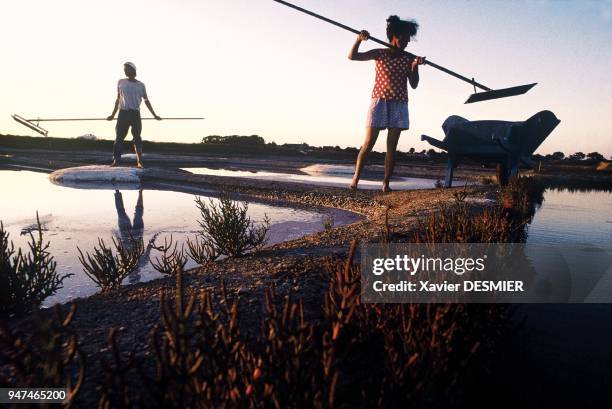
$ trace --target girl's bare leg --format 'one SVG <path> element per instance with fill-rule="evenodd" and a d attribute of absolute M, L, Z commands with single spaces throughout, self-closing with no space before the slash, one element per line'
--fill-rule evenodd
<path fill-rule="evenodd" d="M 395 162 L 395 158 L 397 146 L 402 129 L 396 128 L 389 128 L 388 132 L 387 141 L 387 151 L 385 157 L 385 172 L 383 182 L 382 191 L 386 192 L 390 191 L 389 182 L 393 172 Z"/>
<path fill-rule="evenodd" d="M 349 188 L 353 190 L 357 189 L 357 186 L 360 179 L 365 160 L 368 154 L 372 149 L 377 139 L 378 135 L 380 131 L 380 128 L 366 127 L 366 137 L 364 142 L 361 148 L 356 161 L 355 171 L 352 182 Z"/>

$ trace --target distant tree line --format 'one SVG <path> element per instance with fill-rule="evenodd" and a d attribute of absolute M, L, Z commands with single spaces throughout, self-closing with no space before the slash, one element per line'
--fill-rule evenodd
<path fill-rule="evenodd" d="M 209 135 L 202 139 L 202 144 L 213 144 L 266 147 L 280 147 L 298 151 L 303 154 L 312 153 L 340 153 L 346 155 L 356 155 L 360 148 L 352 147 L 342 148 L 339 146 L 311 146 L 306 143 L 287 143 L 279 145 L 274 142 L 266 143 L 263 137 L 256 135 L 229 135 L 225 136 L 217 135 Z M 600 161 L 605 160 L 605 156 L 598 152 L 591 152 L 587 154 L 579 151 L 567 156 L 562 151 L 558 151 L 551 154 L 543 155 L 537 154 L 533 155 L 533 159 L 538 160 L 549 160 L 558 161 L 562 160 L 571 161 L 581 161 L 585 160 Z M 417 151 L 413 146 L 407 151 L 398 151 L 399 158 L 417 158 L 426 160 L 441 161 L 445 161 L 447 157 L 446 152 L 440 152 L 432 149 Z"/>
<path fill-rule="evenodd" d="M 210 136 L 203 137 L 201 143 L 206 144 L 248 145 L 258 145 L 281 146 L 281 147 L 298 149 L 311 152 L 318 151 L 345 152 L 352 152 L 357 153 L 360 148 L 352 147 L 343 148 L 337 145 L 335 146 L 311 146 L 307 143 L 287 143 L 280 145 L 274 142 L 266 142 L 264 138 L 258 135 L 229 135 L 225 136 L 217 135 L 208 135 Z M 433 149 L 425 150 L 425 149 L 416 153 L 415 148 L 411 147 L 408 152 L 403 152 L 404 154 L 429 156 L 433 157 L 437 155 L 444 154 L 443 152 L 438 152 Z"/>
<path fill-rule="evenodd" d="M 533 159 L 540 160 L 553 160 L 558 161 L 562 160 L 573 161 L 581 161 L 586 160 L 597 161 L 601 161 L 605 160 L 605 156 L 598 152 L 591 152 L 587 154 L 580 152 L 576 152 L 567 156 L 561 151 L 557 151 L 550 154 L 545 155 L 535 154 Z"/>

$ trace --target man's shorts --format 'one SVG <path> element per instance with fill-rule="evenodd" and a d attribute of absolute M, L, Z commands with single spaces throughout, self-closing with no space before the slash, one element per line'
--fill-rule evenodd
<path fill-rule="evenodd" d="M 133 137 L 133 142 L 138 145 L 142 143 L 141 136 L 142 125 L 140 113 L 138 110 L 120 110 L 117 120 L 116 127 L 116 141 L 122 141 L 126 137 L 129 129 L 131 129 L 131 133 Z"/>

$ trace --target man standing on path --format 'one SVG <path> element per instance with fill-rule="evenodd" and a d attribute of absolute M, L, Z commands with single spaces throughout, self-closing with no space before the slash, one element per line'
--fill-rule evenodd
<path fill-rule="evenodd" d="M 136 67 L 134 63 L 127 61 L 124 65 L 124 71 L 127 78 L 119 80 L 117 96 L 112 114 L 106 119 L 111 121 L 119 109 L 116 127 L 116 138 L 113 151 L 113 161 L 111 166 L 118 166 L 120 160 L 123 141 L 127 135 L 128 129 L 131 129 L 134 147 L 137 159 L 137 168 L 143 168 L 142 155 L 142 145 L 141 134 L 142 126 L 140 112 L 140 105 L 143 98 L 147 107 L 155 119 L 159 120 L 163 119 L 155 113 L 151 104 L 147 96 L 145 84 L 135 79 L 136 75 Z"/>

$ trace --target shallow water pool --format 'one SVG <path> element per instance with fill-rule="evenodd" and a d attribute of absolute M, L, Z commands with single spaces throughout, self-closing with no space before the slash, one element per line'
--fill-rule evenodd
<path fill-rule="evenodd" d="M 597 243 L 610 245 L 612 241 L 612 191 L 598 190 L 587 190 L 583 191 L 563 189 L 547 189 L 544 194 L 544 201 L 535 216 L 533 221 L 529 226 L 529 231 L 527 239 L 527 243 L 553 244 L 560 243 Z"/>
<path fill-rule="evenodd" d="M 284 173 L 264 171 L 252 171 L 236 169 L 218 169 L 202 167 L 196 168 L 183 168 L 183 170 L 196 174 L 204 175 L 238 177 L 239 178 L 249 178 L 268 181 L 275 181 L 288 182 L 321 186 L 339 187 L 346 188 L 351 184 L 354 167 L 347 165 L 322 165 L 318 164 L 299 169 L 303 173 Z M 394 177 L 390 182 L 391 189 L 398 190 L 404 190 L 427 189 L 435 187 L 436 179 L 419 178 L 411 177 Z M 366 169 L 359 183 L 359 189 L 374 190 L 381 188 L 383 175 L 373 175 L 368 173 Z"/>
<path fill-rule="evenodd" d="M 142 237 L 146 246 L 156 236 L 160 245 L 171 233 L 180 244 L 188 237 L 194 237 L 199 228 L 197 221 L 200 213 L 194 202 L 195 194 L 172 191 L 149 189 L 139 190 L 137 186 L 122 185 L 117 191 L 112 185 L 99 186 L 95 189 L 80 189 L 55 185 L 48 181 L 48 174 L 25 171 L 0 170 L 0 175 L 4 196 L 0 202 L 0 218 L 16 247 L 27 247 L 28 238 L 27 231 L 36 225 L 36 211 L 44 228 L 44 239 L 50 241 L 50 250 L 56 261 L 58 272 L 75 274 L 64 281 L 64 287 L 44 302 L 46 306 L 95 293 L 98 289 L 83 272 L 78 259 L 77 245 L 84 251 L 91 251 L 99 236 L 109 245 L 112 237 L 125 239 L 131 230 L 133 236 Z M 256 223 L 262 221 L 266 214 L 271 220 L 268 245 L 324 230 L 323 221 L 330 214 L 336 226 L 357 221 L 358 216 L 345 212 L 330 209 L 323 212 L 310 211 L 286 207 L 249 203 L 248 214 Z M 125 281 L 132 283 L 160 277 L 150 264 L 147 257 L 143 257 L 139 269 Z M 147 256 L 155 257 L 157 252 L 149 247 Z M 196 266 L 191 261 L 187 268 Z M 202 195 L 204 201 L 210 200 Z"/>
<path fill-rule="evenodd" d="M 508 357 L 504 366 L 491 376 L 499 385 L 500 391 L 507 392 L 507 385 L 512 384 L 514 391 L 521 391 L 512 401 L 515 407 L 610 407 L 612 397 L 609 393 L 612 377 L 612 303 L 604 304 L 525 304 L 516 306 L 514 318 L 520 329 L 511 339 L 507 350 L 502 354 Z M 574 191 L 566 189 L 547 189 L 544 194 L 544 201 L 528 228 L 527 243 L 559 245 L 563 246 L 588 243 L 608 246 L 612 243 L 612 192 L 601 190 Z M 612 266 L 608 268 L 599 279 L 608 281 L 612 276 Z M 586 268 L 576 268 L 577 274 L 587 274 Z"/>

